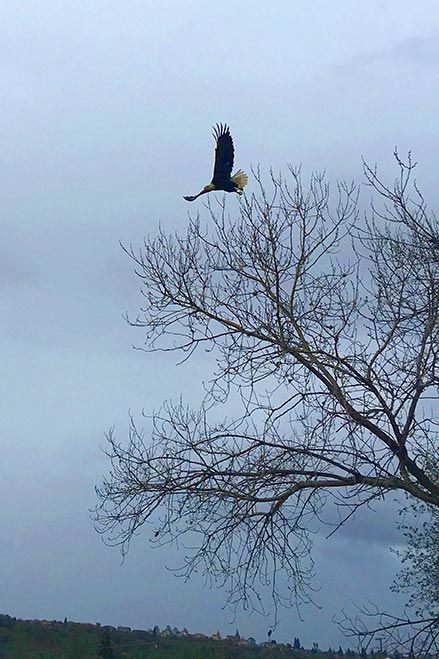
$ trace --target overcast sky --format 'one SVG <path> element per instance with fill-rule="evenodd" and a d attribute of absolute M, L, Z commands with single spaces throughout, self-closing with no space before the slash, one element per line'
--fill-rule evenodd
<path fill-rule="evenodd" d="M 113 425 L 121 440 L 127 433 L 129 409 L 138 417 L 189 386 L 196 404 L 207 365 L 195 362 L 176 368 L 174 356 L 150 355 L 131 349 L 142 337 L 121 319 L 125 310 L 134 313 L 141 302 L 138 283 L 118 241 L 136 246 L 160 225 L 168 231 L 186 225 L 189 207 L 181 195 L 195 193 L 210 180 L 213 154 L 212 124 L 227 121 L 234 135 L 237 167 L 285 170 L 287 163 L 303 164 L 305 172 L 325 169 L 329 179 L 360 179 L 362 155 L 392 181 L 397 172 L 392 162 L 392 148 L 411 149 L 419 165 L 417 180 L 432 207 L 438 209 L 439 9 L 436 0 L 370 0 L 366 3 L 343 0 L 203 1 L 3 0 L 0 5 L 0 173 L 1 223 L 0 262 L 1 438 L 0 611 L 19 617 L 69 619 L 145 628 L 170 625 L 207 633 L 235 633 L 266 640 L 269 622 L 256 616 L 241 615 L 230 625 L 231 613 L 222 609 L 226 594 L 174 578 L 164 566 L 179 564 L 175 551 L 150 550 L 147 534 L 138 536 L 123 566 L 118 551 L 105 546 L 93 528 L 88 511 L 95 503 L 94 487 L 108 467 L 101 451 L 106 431 Z M 398 543 L 392 512 L 365 515 L 317 547 L 317 607 L 302 610 L 303 623 L 294 610 L 285 612 L 274 637 L 288 642 L 298 635 L 305 646 L 348 645 L 331 621 L 333 614 L 367 597 L 392 605 L 389 589 L 397 563 L 388 546 Z M 229 194 L 226 207 L 233 213 L 239 201 Z"/>

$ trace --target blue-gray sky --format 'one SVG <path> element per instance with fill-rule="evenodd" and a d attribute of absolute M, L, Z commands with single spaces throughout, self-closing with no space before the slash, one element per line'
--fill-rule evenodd
<path fill-rule="evenodd" d="M 416 4 L 407 0 L 338 1 L 254 0 L 214 3 L 196 0 L 59 2 L 46 0 L 2 1 L 0 8 L 0 170 L 1 226 L 0 261 L 1 441 L 0 610 L 18 617 L 70 619 L 142 627 L 173 625 L 203 632 L 241 633 L 265 640 L 269 622 L 256 616 L 241 616 L 231 625 L 223 592 L 204 588 L 202 582 L 176 580 L 164 566 L 179 563 L 174 551 L 150 551 L 146 534 L 138 538 L 123 566 L 117 551 L 104 546 L 89 520 L 88 509 L 95 504 L 94 487 L 108 467 L 100 450 L 106 430 L 114 425 L 121 440 L 126 435 L 129 409 L 136 415 L 180 394 L 189 384 L 195 403 L 207 365 L 195 362 L 176 368 L 174 356 L 148 355 L 130 348 L 142 337 L 122 321 L 123 311 L 135 312 L 140 302 L 137 282 L 118 242 L 139 244 L 145 235 L 156 233 L 159 221 L 166 230 L 184 226 L 189 208 L 181 195 L 196 193 L 210 178 L 213 154 L 212 123 L 228 122 L 235 140 L 237 166 L 247 170 L 260 164 L 263 171 L 303 163 L 305 171 L 326 169 L 328 178 L 360 179 L 362 154 L 393 179 L 392 148 L 411 149 L 419 162 L 418 181 L 432 207 L 438 207 L 437 172 L 439 97 L 439 10 L 434 0 Z M 316 548 L 320 608 L 302 609 L 303 623 L 294 611 L 284 613 L 275 637 L 287 641 L 299 636 L 305 645 L 347 645 L 330 620 L 337 611 L 367 596 L 391 604 L 388 588 L 397 565 L 387 548 L 398 541 L 391 512 L 368 514 Z M 226 202 L 231 213 L 239 202 L 230 194 Z"/>

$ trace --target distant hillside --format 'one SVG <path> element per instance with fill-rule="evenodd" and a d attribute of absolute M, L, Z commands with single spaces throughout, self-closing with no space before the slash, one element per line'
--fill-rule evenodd
<path fill-rule="evenodd" d="M 337 659 L 354 656 L 352 652 L 321 652 L 315 647 L 310 651 L 296 648 L 300 641 L 296 639 L 295 648 L 288 644 L 265 643 L 258 646 L 253 639 L 241 639 L 239 634 L 222 639 L 218 632 L 210 637 L 200 634 L 193 634 L 168 627 L 161 631 L 157 626 L 152 630 L 135 630 L 125 627 L 102 626 L 98 624 L 53 621 L 23 620 L 16 619 L 4 614 L 0 614 L 0 659 L 276 659 L 280 658 L 291 659 Z"/>

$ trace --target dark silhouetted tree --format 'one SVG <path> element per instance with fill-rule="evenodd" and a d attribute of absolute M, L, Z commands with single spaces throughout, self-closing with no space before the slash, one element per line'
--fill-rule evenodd
<path fill-rule="evenodd" d="M 209 204 L 209 220 L 205 227 L 198 218 L 189 221 L 184 235 L 160 233 L 138 249 L 128 249 L 142 286 L 143 304 L 132 324 L 144 330 L 146 350 L 179 351 L 182 363 L 206 351 L 215 362 L 204 400 L 196 411 L 181 402 L 167 402 L 153 416 L 147 434 L 132 418 L 127 445 L 108 433 L 109 475 L 98 489 L 100 504 L 96 510 L 97 528 L 126 551 L 130 541 L 147 522 L 153 522 L 152 544 L 160 545 L 187 537 L 181 573 L 187 577 L 199 570 L 228 588 L 230 603 L 261 608 L 260 589 L 268 585 L 276 605 L 308 600 L 312 573 L 312 533 L 319 526 L 331 500 L 339 508 L 339 527 L 360 507 L 399 491 L 430 508 L 439 506 L 439 481 L 428 469 L 429 457 L 438 447 L 438 415 L 433 406 L 439 395 L 439 228 L 412 179 L 413 162 L 403 163 L 396 154 L 400 174 L 394 185 L 389 187 L 365 164 L 366 181 L 375 199 L 367 218 L 362 217 L 356 185 L 338 184 L 334 198 L 323 176 L 313 175 L 306 190 L 299 171 L 291 168 L 288 180 L 273 178 L 267 187 L 256 177 L 260 192 L 243 199 L 233 219 L 220 199 L 216 210 Z"/>

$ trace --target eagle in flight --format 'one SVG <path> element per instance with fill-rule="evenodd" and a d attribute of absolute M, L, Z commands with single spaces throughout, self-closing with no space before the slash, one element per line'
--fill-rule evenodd
<path fill-rule="evenodd" d="M 216 141 L 216 147 L 213 177 L 211 182 L 207 185 L 196 195 L 182 197 L 188 201 L 193 201 L 201 195 L 216 190 L 222 190 L 228 192 L 235 192 L 239 195 L 243 194 L 243 189 L 248 180 L 247 176 L 240 168 L 231 176 L 234 159 L 234 146 L 228 125 L 217 124 L 214 128 L 213 136 Z"/>

